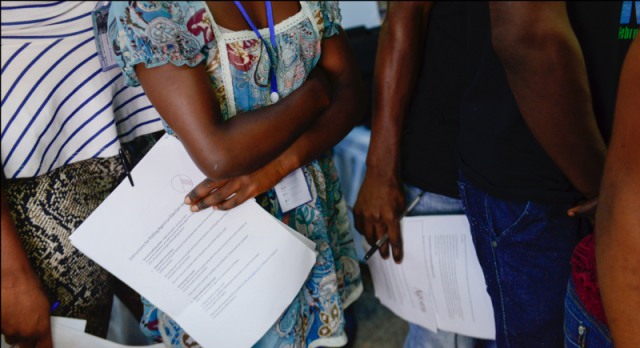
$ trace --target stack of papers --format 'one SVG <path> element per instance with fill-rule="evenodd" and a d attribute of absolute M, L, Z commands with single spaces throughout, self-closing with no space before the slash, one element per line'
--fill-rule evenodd
<path fill-rule="evenodd" d="M 374 285 L 375 293 L 382 303 L 400 317 L 435 332 L 439 329 L 479 338 L 495 339 L 495 331 L 494 316 L 490 298 L 487 292 L 484 277 L 476 255 L 470 233 L 468 221 L 464 215 L 440 215 L 405 217 L 401 222 L 404 251 L 404 257 L 401 264 L 396 264 L 391 257 L 385 261 L 377 251 L 368 261 Z"/>
<path fill-rule="evenodd" d="M 183 146 L 176 138 L 167 135 L 161 139 L 132 171 L 134 188 L 126 179 L 71 236 L 71 241 L 78 249 L 138 292 L 170 316 L 203 347 L 249 347 L 260 339 L 290 304 L 301 288 L 316 260 L 315 244 L 277 220 L 252 200 L 229 211 L 208 209 L 194 214 L 183 202 L 185 195 L 205 177 L 191 160 Z"/>

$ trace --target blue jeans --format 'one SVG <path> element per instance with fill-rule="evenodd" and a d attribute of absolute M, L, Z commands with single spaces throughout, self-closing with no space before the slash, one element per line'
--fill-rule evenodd
<path fill-rule="evenodd" d="M 435 333 L 427 329 L 415 324 L 409 323 L 409 331 L 404 344 L 404 348 L 452 348 L 456 347 L 461 348 L 472 348 L 475 344 L 475 339 L 473 338 L 441 330 Z M 433 193 L 425 192 L 418 204 L 407 214 L 408 216 L 425 215 L 452 214 L 463 214 L 462 204 L 460 200 Z M 405 194 L 406 202 L 411 202 L 420 194 L 421 190 L 411 186 L 405 185 Z"/>
<path fill-rule="evenodd" d="M 494 311 L 496 326 L 496 339 L 498 347 L 514 348 L 539 347 L 564 347 L 563 321 L 564 296 L 571 270 L 570 260 L 574 247 L 587 232 L 587 225 L 583 220 L 567 217 L 566 212 L 572 204 L 543 204 L 536 202 L 514 202 L 498 199 L 473 186 L 461 176 L 459 186 L 465 211 L 470 223 L 472 236 L 478 258 L 484 274 Z"/>
<path fill-rule="evenodd" d="M 358 126 L 353 129 L 344 139 L 333 148 L 333 157 L 335 165 L 339 175 L 343 196 L 348 206 L 352 208 L 357 199 L 358 194 L 366 173 L 366 160 L 370 139 L 371 131 L 364 126 Z M 348 212 L 351 232 L 359 259 L 364 258 L 364 252 L 362 245 L 363 236 L 355 230 L 353 215 L 350 208 Z"/>
<path fill-rule="evenodd" d="M 567 287 L 567 291 L 565 301 L 565 317 L 564 321 L 565 341 L 565 347 L 570 348 L 576 347 L 585 348 L 613 348 L 613 343 L 608 328 L 596 319 L 589 315 L 575 291 L 573 280 L 571 278 Z"/>

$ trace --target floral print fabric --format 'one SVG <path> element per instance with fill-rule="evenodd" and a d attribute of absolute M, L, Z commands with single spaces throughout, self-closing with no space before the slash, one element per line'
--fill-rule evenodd
<path fill-rule="evenodd" d="M 337 2 L 301 2 L 301 12 L 276 25 L 277 56 L 269 44 L 263 44 L 252 31 L 224 32 L 216 24 L 204 2 L 132 2 L 112 2 L 109 20 L 109 30 L 116 56 L 130 85 L 140 85 L 133 66 L 143 63 L 149 68 L 169 63 L 179 66 L 205 64 L 220 103 L 223 117 L 228 119 L 237 113 L 261 108 L 270 104 L 269 76 L 270 62 L 267 49 L 276 57 L 276 75 L 281 99 L 301 86 L 320 58 L 322 39 L 338 34 L 341 19 Z M 349 226 L 346 204 L 342 196 L 336 170 L 328 154 L 306 165 L 303 169 L 313 200 L 285 214 L 280 209 L 274 190 L 257 197 L 258 203 L 273 215 L 316 243 L 317 261 L 308 279 L 290 306 L 255 346 L 260 347 L 297 347 L 340 346 L 346 344 L 343 309 L 355 300 L 362 291 L 359 267 Z M 198 347 L 197 343 L 168 316 L 145 300 L 145 313 L 141 325 L 147 334 L 171 347 Z M 261 32 L 268 43 L 269 34 Z"/>

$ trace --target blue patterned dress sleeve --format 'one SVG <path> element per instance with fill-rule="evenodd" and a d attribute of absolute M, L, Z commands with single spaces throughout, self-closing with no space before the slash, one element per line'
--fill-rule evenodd
<path fill-rule="evenodd" d="M 206 10 L 202 7 L 196 8 L 191 2 L 147 1 L 112 2 L 109 14 L 109 34 L 117 60 L 124 73 L 127 83 L 132 86 L 140 85 L 134 67 L 138 64 L 143 63 L 148 67 L 156 67 L 169 63 L 179 66 L 187 65 L 191 67 L 195 66 L 206 60 L 209 49 L 213 43 L 214 35 L 211 26 L 204 25 L 203 16 L 206 16 Z"/>
<path fill-rule="evenodd" d="M 323 32 L 323 38 L 328 38 L 339 34 L 339 30 L 341 27 L 341 22 L 342 18 L 339 6 L 338 1 L 319 1 L 319 5 L 323 20 L 324 31 Z"/>

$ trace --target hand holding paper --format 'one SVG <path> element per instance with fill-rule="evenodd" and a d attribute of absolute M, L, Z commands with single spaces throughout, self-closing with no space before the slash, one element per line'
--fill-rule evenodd
<path fill-rule="evenodd" d="M 263 335 L 287 307 L 299 291 L 314 263 L 316 255 L 311 241 L 303 242 L 304 236 L 293 234 L 253 201 L 249 201 L 229 211 L 211 210 L 194 213 L 184 203 L 184 197 L 204 176 L 193 163 L 178 140 L 165 135 L 131 173 L 136 184 L 133 188 L 126 182 L 120 185 L 71 237 L 72 243 L 84 253 L 130 286 L 170 316 L 204 347 L 249 347 Z"/>
<path fill-rule="evenodd" d="M 495 332 L 493 311 L 480 266 L 472 242 L 467 219 L 464 215 L 409 216 L 401 221 L 405 252 L 403 264 L 396 264 L 391 260 L 384 260 L 376 253 L 369 261 L 376 295 L 384 305 L 401 317 L 435 332 L 439 329 L 485 339 L 495 339 Z"/>

